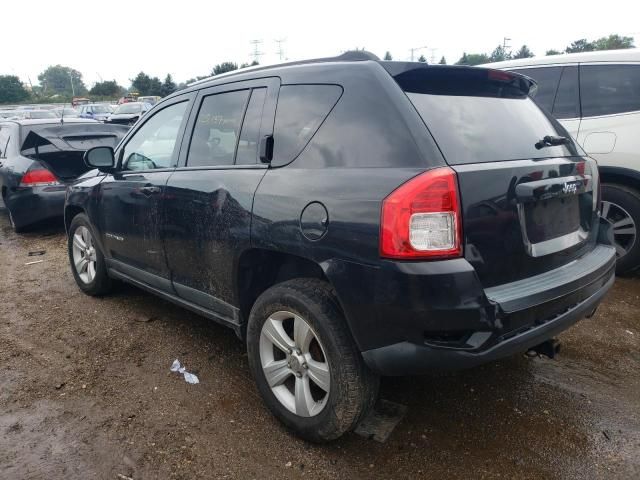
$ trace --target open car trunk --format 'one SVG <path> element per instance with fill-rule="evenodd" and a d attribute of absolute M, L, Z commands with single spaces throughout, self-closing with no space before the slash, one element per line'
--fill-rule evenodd
<path fill-rule="evenodd" d="M 57 125 L 47 124 L 30 126 L 23 131 L 21 151 L 22 155 L 39 162 L 47 168 L 60 180 L 64 182 L 70 182 L 90 169 L 85 164 L 83 158 L 85 151 L 96 146 L 106 146 L 115 147 L 128 130 L 126 127 L 96 123 L 67 123 Z"/>
<path fill-rule="evenodd" d="M 535 104 L 528 95 L 535 86 L 531 80 L 520 75 L 478 68 L 450 67 L 427 67 L 405 70 L 394 77 L 421 116 L 448 163 L 457 174 L 462 210 L 463 245 L 465 258 L 473 265 L 485 288 L 516 281 L 562 267 L 594 249 L 598 232 L 598 172 L 596 163 L 585 155 L 559 123 Z"/>

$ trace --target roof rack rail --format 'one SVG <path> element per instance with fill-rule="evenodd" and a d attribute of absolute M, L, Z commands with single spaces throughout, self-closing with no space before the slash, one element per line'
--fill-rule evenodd
<path fill-rule="evenodd" d="M 216 78 L 222 78 L 248 72 L 252 72 L 271 69 L 275 68 L 317 63 L 338 62 L 365 61 L 369 60 L 376 61 L 380 61 L 379 57 L 372 53 L 364 50 L 353 50 L 351 51 L 346 51 L 339 55 L 334 57 L 323 57 L 319 58 L 302 60 L 263 66 L 251 66 L 216 75 L 207 77 L 187 85 L 189 87 L 201 84 Z"/>

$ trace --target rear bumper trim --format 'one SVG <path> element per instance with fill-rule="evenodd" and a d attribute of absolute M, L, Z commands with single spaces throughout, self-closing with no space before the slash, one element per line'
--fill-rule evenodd
<path fill-rule="evenodd" d="M 525 309 L 561 297 L 579 289 L 607 271 L 615 264 L 615 248 L 607 245 L 597 244 L 594 249 L 585 255 L 559 268 L 532 277 L 485 289 L 485 294 L 489 300 L 499 305 L 502 310 L 508 313 Z"/>

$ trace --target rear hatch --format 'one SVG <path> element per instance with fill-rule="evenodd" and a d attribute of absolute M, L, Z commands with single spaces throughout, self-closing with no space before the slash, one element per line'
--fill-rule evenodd
<path fill-rule="evenodd" d="M 479 68 L 453 67 L 423 67 L 406 70 L 394 76 L 426 124 L 447 162 L 457 172 L 462 208 L 464 247 L 464 256 L 474 267 L 485 288 L 518 280 L 561 267 L 594 248 L 598 225 L 598 175 L 596 163 L 585 155 L 558 122 L 538 108 L 528 95 L 536 86 L 529 79 L 520 75 Z"/>
<path fill-rule="evenodd" d="M 82 159 L 85 151 L 96 146 L 108 146 L 115 147 L 129 128 L 106 124 L 92 123 L 75 123 L 31 125 L 23 127 L 22 136 L 21 155 L 37 161 L 43 165 L 49 170 L 60 180 L 64 182 L 70 182 L 89 170 Z"/>

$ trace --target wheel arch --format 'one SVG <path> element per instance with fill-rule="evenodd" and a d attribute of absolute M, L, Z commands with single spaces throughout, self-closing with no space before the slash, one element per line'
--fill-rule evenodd
<path fill-rule="evenodd" d="M 619 184 L 635 190 L 640 193 L 640 171 L 638 171 L 621 167 L 599 166 L 599 170 L 602 184 L 603 183 Z"/>
<path fill-rule="evenodd" d="M 85 211 L 82 207 L 75 205 L 65 205 L 64 216 L 65 231 L 68 233 L 71 223 L 74 217 L 81 213 L 85 213 Z"/>
<path fill-rule="evenodd" d="M 243 331 L 254 303 L 263 292 L 274 285 L 290 280 L 301 278 L 315 278 L 324 281 L 334 289 L 333 285 L 320 264 L 311 259 L 292 254 L 263 249 L 254 248 L 244 252 L 239 259 L 236 270 L 236 279 L 235 283 L 237 299 L 243 325 Z M 341 310 L 346 319 L 346 313 L 340 302 L 337 293 L 336 295 Z"/>

